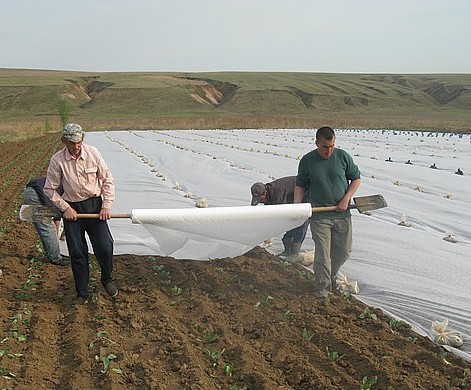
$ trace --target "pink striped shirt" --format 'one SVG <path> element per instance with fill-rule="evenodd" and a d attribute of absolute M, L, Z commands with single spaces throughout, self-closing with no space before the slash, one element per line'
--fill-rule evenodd
<path fill-rule="evenodd" d="M 99 151 L 93 146 L 82 144 L 80 156 L 76 159 L 64 148 L 52 156 L 47 172 L 44 192 L 61 211 L 65 211 L 70 205 L 65 201 L 73 202 L 77 202 L 101 195 L 103 199 L 103 208 L 110 209 L 115 196 L 115 191 L 113 178 L 111 172 Z M 57 189 L 61 183 L 63 187 L 64 192 L 62 196 L 58 194 Z"/>

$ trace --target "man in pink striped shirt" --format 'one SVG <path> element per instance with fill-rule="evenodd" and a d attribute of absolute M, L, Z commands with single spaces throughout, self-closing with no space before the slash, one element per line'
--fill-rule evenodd
<path fill-rule="evenodd" d="M 111 214 L 111 207 L 115 196 L 114 183 L 112 175 L 100 152 L 94 147 L 83 143 L 84 133 L 80 125 L 71 123 L 64 126 L 62 130 L 62 141 L 66 146 L 52 156 L 47 172 L 44 192 L 63 213 L 65 235 L 74 277 L 76 292 L 80 303 L 87 303 L 89 298 L 89 266 L 88 247 L 85 235 L 87 233 L 101 269 L 101 282 L 109 296 L 113 298 L 117 295 L 118 291 L 112 281 L 113 261 L 113 240 L 107 222 Z M 77 218 L 78 213 L 99 214 L 99 219 Z M 58 194 L 58 189 L 61 184 L 64 191 L 62 195 Z"/>

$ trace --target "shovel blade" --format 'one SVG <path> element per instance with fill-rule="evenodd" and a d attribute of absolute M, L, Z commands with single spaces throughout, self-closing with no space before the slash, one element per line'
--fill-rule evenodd
<path fill-rule="evenodd" d="M 379 194 L 375 195 L 372 195 L 360 197 L 357 197 L 353 199 L 355 206 L 360 213 L 362 213 L 382 208 L 387 207 L 387 203 L 383 196 Z"/>
<path fill-rule="evenodd" d="M 61 214 L 54 213 L 49 207 L 42 205 L 22 205 L 19 211 L 19 216 L 21 221 L 34 222 L 42 223 L 46 222 L 52 218 L 61 218 Z"/>

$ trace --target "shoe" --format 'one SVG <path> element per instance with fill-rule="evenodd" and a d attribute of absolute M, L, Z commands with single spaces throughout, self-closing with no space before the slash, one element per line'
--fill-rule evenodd
<path fill-rule="evenodd" d="M 113 298 L 117 296 L 118 292 L 117 288 L 115 286 L 112 282 L 108 282 L 108 283 L 104 285 L 104 288 L 107 293 L 109 297 Z"/>
<path fill-rule="evenodd" d="M 70 258 L 67 256 L 62 256 L 61 260 L 54 262 L 50 261 L 51 264 L 59 266 L 68 266 L 70 263 Z"/>

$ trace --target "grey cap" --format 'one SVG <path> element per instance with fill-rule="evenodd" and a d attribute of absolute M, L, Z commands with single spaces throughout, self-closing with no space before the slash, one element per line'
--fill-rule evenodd
<path fill-rule="evenodd" d="M 252 206 L 256 205 L 260 202 L 260 198 L 266 190 L 266 186 L 264 183 L 258 182 L 254 184 L 253 184 L 251 188 L 252 198 L 251 204 Z"/>
<path fill-rule="evenodd" d="M 71 142 L 77 143 L 82 141 L 84 136 L 84 132 L 81 126 L 77 124 L 73 123 L 69 123 L 64 126 L 62 130 L 62 137 L 67 140 Z"/>

